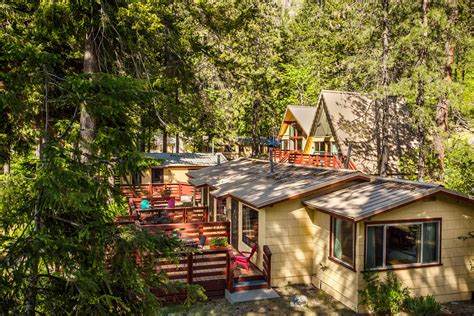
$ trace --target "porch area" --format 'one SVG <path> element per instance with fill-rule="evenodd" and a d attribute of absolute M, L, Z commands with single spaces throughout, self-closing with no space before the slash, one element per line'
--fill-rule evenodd
<path fill-rule="evenodd" d="M 260 290 L 271 290 L 271 252 L 268 246 L 263 246 L 263 254 L 264 262 L 262 270 L 250 262 L 248 271 L 242 266 L 236 264 L 235 257 L 241 255 L 238 250 L 230 246 L 214 249 L 211 245 L 212 238 L 226 238 L 229 244 L 231 226 L 229 221 L 208 222 L 208 216 L 207 207 L 183 207 L 185 208 L 141 210 L 135 215 L 120 216 L 115 219 L 116 225 L 138 225 L 154 234 L 172 235 L 181 239 L 184 247 L 188 249 L 178 249 L 178 261 L 171 261 L 166 258 L 159 259 L 156 271 L 165 271 L 170 280 L 191 284 L 197 284 L 203 287 L 208 297 L 223 297 L 233 293 Z M 158 298 L 166 303 L 183 301 L 186 297 L 186 293 L 167 293 L 159 291 L 153 291 Z M 176 215 L 170 216 L 175 222 L 167 224 L 155 224 L 152 219 L 164 212 Z M 189 247 L 194 251 L 189 253 Z"/>

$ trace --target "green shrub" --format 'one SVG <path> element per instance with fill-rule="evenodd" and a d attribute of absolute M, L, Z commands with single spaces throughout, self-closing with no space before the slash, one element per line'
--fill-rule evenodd
<path fill-rule="evenodd" d="M 405 307 L 407 311 L 411 314 L 416 315 L 433 315 L 439 313 L 441 309 L 441 304 L 437 302 L 435 298 L 431 296 L 422 297 L 408 298 L 405 302 Z"/>
<path fill-rule="evenodd" d="M 409 292 L 408 288 L 404 288 L 401 283 L 393 272 L 394 271 L 389 271 L 385 280 L 381 281 L 378 274 L 371 272 L 364 273 L 363 277 L 367 284 L 365 290 L 359 290 L 361 297 L 361 304 L 366 305 L 369 310 L 377 314 L 395 314 L 400 311 L 404 303 L 409 297 Z"/>
<path fill-rule="evenodd" d="M 225 237 L 215 237 L 217 238 L 212 238 L 210 241 L 210 245 L 216 247 L 224 247 L 228 246 L 227 238 Z"/>

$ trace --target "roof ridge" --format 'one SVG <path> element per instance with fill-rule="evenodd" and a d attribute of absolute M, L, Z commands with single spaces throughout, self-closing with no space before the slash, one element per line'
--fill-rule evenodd
<path fill-rule="evenodd" d="M 307 106 L 309 105 L 287 105 L 287 107 L 298 107 L 313 108 L 317 108 L 317 106 L 315 105 Z"/>
<path fill-rule="evenodd" d="M 407 184 L 411 184 L 419 186 L 428 187 L 434 188 L 443 187 L 441 184 L 424 182 L 418 181 L 409 180 L 393 178 L 388 178 L 377 176 L 376 178 L 375 176 L 374 182 L 378 181 L 387 182 L 394 182 Z"/>

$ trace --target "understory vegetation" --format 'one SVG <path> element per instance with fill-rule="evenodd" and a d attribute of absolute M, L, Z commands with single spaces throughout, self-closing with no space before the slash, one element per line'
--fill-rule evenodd
<path fill-rule="evenodd" d="M 118 227 L 112 224 L 112 217 L 126 212 L 126 203 L 111 179 L 143 172 L 150 164 L 140 153 L 151 150 L 155 133 L 167 137 L 179 134 L 193 151 L 207 151 L 213 142 L 218 150 L 233 144 L 238 136 L 252 138 L 252 156 L 260 156 L 259 139 L 276 137 L 287 104 L 315 105 L 321 89 L 357 91 L 383 102 L 394 96 L 401 98 L 412 115 L 419 145 L 413 159 L 405 162 L 407 178 L 437 182 L 472 195 L 474 165 L 472 135 L 474 93 L 472 15 L 469 1 L 295 1 L 291 7 L 289 1 L 229 0 L 93 0 L 87 1 L 14 0 L 0 2 L 0 165 L 4 166 L 0 178 L 0 309 L 7 314 L 153 314 L 161 307 L 151 289 L 188 291 L 188 302 L 204 298 L 201 288 L 192 286 L 185 289 L 153 270 L 156 254 L 174 259 L 180 240 L 150 235 L 133 227 Z M 137 254 L 143 259 L 141 266 L 135 264 Z M 431 304 L 424 301 L 412 305 Z M 387 116 L 386 121 L 398 119 Z"/>
<path fill-rule="evenodd" d="M 436 301 L 433 296 L 419 297 L 411 297 L 409 289 L 404 286 L 393 271 L 388 271 L 385 280 L 381 280 L 379 274 L 372 272 L 366 272 L 363 276 L 366 286 L 365 290 L 359 290 L 361 297 L 361 305 L 365 306 L 372 312 L 378 315 L 394 315 L 402 311 L 407 312 L 412 315 L 435 315 L 441 311 L 441 304 Z"/>

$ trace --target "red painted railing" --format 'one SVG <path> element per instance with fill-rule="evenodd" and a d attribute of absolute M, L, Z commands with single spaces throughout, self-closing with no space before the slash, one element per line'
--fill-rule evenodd
<path fill-rule="evenodd" d="M 273 157 L 274 161 L 278 162 L 296 164 L 323 167 L 340 169 L 344 168 L 344 162 L 339 159 L 337 155 L 329 154 L 304 154 L 300 151 L 293 151 L 277 149 L 274 149 L 273 153 Z M 350 159 L 348 169 L 353 170 L 357 170 L 355 165 Z"/>
<path fill-rule="evenodd" d="M 185 223 L 208 222 L 209 218 L 208 206 L 201 206 L 199 207 L 183 207 L 169 208 L 165 207 L 161 208 L 145 209 L 147 210 L 136 209 L 128 215 L 118 216 L 114 219 L 115 222 L 122 223 L 131 223 L 137 221 L 145 223 L 153 222 L 161 217 L 166 216 L 167 219 L 173 223 Z"/>
<path fill-rule="evenodd" d="M 154 183 L 152 184 L 130 185 L 126 184 L 121 187 L 123 194 L 127 197 L 137 198 L 144 197 L 149 197 L 158 198 L 163 196 L 168 189 L 170 192 L 170 197 L 174 198 L 178 201 L 180 201 L 183 195 L 194 196 L 197 201 L 201 201 L 201 191 L 197 189 L 193 186 L 187 183 Z"/>

